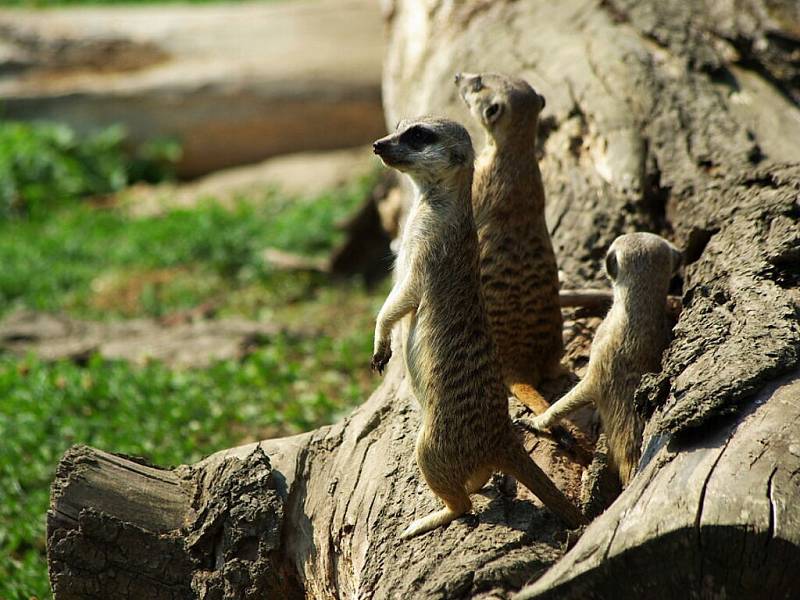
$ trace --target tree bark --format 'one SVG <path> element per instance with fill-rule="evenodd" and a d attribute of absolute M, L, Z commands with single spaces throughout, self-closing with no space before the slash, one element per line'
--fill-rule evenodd
<path fill-rule="evenodd" d="M 401 0 L 385 3 L 389 40 L 383 84 L 387 123 L 426 112 L 449 115 L 469 125 L 477 146 L 482 138 L 458 98 L 451 78 L 456 71 L 499 70 L 524 76 L 548 99 L 539 142 L 548 200 L 547 217 L 566 288 L 601 287 L 600 260 L 617 234 L 637 229 L 653 230 L 678 242 L 689 262 L 681 281 L 683 309 L 660 373 L 644 377 L 634 401 L 648 418 L 641 469 L 630 485 L 573 545 L 555 519 L 521 489 L 516 493 L 496 477 L 476 503 L 476 515 L 402 544 L 397 537 L 410 520 L 433 509 L 437 503 L 420 479 L 412 456 L 419 415 L 396 359 L 374 396 L 342 422 L 307 433 L 220 452 L 195 465 L 164 470 L 85 448 L 68 451 L 58 469 L 48 521 L 48 546 L 52 584 L 57 598 L 355 598 L 506 598 L 518 592 L 521 598 L 761 597 L 790 598 L 800 594 L 794 567 L 800 560 L 800 326 L 800 109 L 800 16 L 795 2 L 774 0 L 733 3 L 656 0 L 450 2 Z M 582 470 L 546 439 L 532 437 L 527 441 L 537 462 L 574 498 L 580 493 Z M 573 368 L 586 360 L 586 340 L 578 336 L 569 347 Z"/>
<path fill-rule="evenodd" d="M 560 555 L 565 536 L 557 519 L 527 495 L 521 501 L 500 477 L 484 489 L 485 500 L 477 499 L 477 516 L 461 520 L 439 533 L 435 549 L 426 543 L 401 543 L 398 535 L 412 519 L 434 509 L 437 502 L 419 477 L 412 455 L 419 414 L 403 383 L 402 365 L 395 361 L 383 384 L 369 400 L 341 423 L 289 438 L 266 441 L 220 452 L 195 465 L 164 470 L 86 447 L 75 447 L 63 457 L 54 487 L 48 521 L 48 543 L 51 578 L 56 598 L 277 598 L 412 597 L 459 597 L 501 583 L 518 590 L 531 574 L 550 566 Z M 579 467 L 564 460 L 543 465 L 561 488 L 579 487 Z M 533 453 L 553 443 L 543 438 L 530 440 Z"/>

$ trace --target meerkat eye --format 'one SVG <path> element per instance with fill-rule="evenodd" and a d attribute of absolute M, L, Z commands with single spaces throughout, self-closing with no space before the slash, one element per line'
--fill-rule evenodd
<path fill-rule="evenodd" d="M 494 121 L 499 117 L 501 110 L 501 106 L 496 103 L 491 103 L 484 111 L 484 115 L 486 119 L 490 123 Z"/>
<path fill-rule="evenodd" d="M 606 272 L 611 279 L 614 280 L 617 278 L 618 272 L 618 265 L 615 251 L 611 250 L 606 254 L 605 264 Z"/>
<path fill-rule="evenodd" d="M 438 135 L 431 130 L 421 126 L 414 126 L 409 129 L 400 136 L 400 141 L 405 144 L 409 145 L 413 150 L 419 150 L 426 146 L 436 142 L 438 139 Z"/>

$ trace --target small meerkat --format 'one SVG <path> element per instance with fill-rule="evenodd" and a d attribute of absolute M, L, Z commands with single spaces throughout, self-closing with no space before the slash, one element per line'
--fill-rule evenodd
<path fill-rule="evenodd" d="M 391 356 L 392 326 L 403 318 L 403 350 L 411 385 L 422 411 L 422 424 L 416 444 L 417 463 L 427 484 L 447 507 L 412 523 L 401 535 L 406 539 L 446 524 L 471 510 L 470 494 L 477 492 L 496 470 L 511 474 L 536 495 L 571 528 L 586 523 L 585 517 L 562 493 L 528 455 L 509 418 L 507 394 L 499 372 L 480 289 L 478 243 L 471 207 L 473 151 L 469 134 L 460 124 L 443 118 L 425 117 L 411 121 L 401 121 L 396 132 L 374 142 L 374 150 L 386 165 L 407 174 L 414 184 L 415 197 L 403 230 L 397 262 L 395 285 L 378 314 L 372 367 L 381 372 Z"/>
<path fill-rule="evenodd" d="M 569 413 L 586 404 L 596 404 L 608 442 L 610 462 L 618 473 L 624 487 L 628 484 L 638 464 L 644 422 L 633 406 L 633 396 L 643 374 L 660 370 L 662 354 L 669 342 L 671 335 L 666 312 L 666 302 L 670 280 L 682 262 L 682 253 L 665 239 L 650 233 L 633 233 L 620 236 L 611 245 L 606 256 L 606 271 L 613 284 L 613 305 L 597 331 L 592 344 L 586 375 L 572 390 L 531 423 L 533 429 L 546 430 Z"/>
<path fill-rule="evenodd" d="M 486 145 L 476 161 L 472 193 L 472 201 L 480 248 L 480 275 L 490 326 L 502 368 L 504 381 L 514 395 L 537 414 L 543 413 L 549 405 L 536 389 L 542 380 L 555 377 L 564 372 L 560 362 L 564 350 L 557 264 L 544 213 L 545 194 L 536 154 L 536 140 L 539 117 L 546 101 L 524 80 L 493 73 L 459 73 L 454 77 L 459 92 L 474 118 L 486 132 Z"/>

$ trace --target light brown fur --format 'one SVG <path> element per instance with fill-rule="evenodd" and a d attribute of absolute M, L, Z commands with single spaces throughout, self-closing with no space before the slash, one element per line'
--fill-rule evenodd
<path fill-rule="evenodd" d="M 491 73 L 456 75 L 456 81 L 460 92 L 472 115 L 486 131 L 486 146 L 476 161 L 472 200 L 480 247 L 481 282 L 491 329 L 502 367 L 504 380 L 513 393 L 539 415 L 548 405 L 535 388 L 543 380 L 563 373 L 560 361 L 564 351 L 557 265 L 544 214 L 545 194 L 535 150 L 539 116 L 545 100 L 524 80 Z"/>
<path fill-rule="evenodd" d="M 668 344 L 670 337 L 665 305 L 670 280 L 680 264 L 681 253 L 671 244 L 659 236 L 648 233 L 633 233 L 618 237 L 610 247 L 606 259 L 606 270 L 613 282 L 614 294 L 613 305 L 597 332 L 593 341 L 586 375 L 577 386 L 532 422 L 534 429 L 546 430 L 575 409 L 589 403 L 596 404 L 607 437 L 611 462 L 626 486 L 636 470 L 640 454 L 643 420 L 633 406 L 633 396 L 643 373 L 659 371 L 663 352 Z"/>
<path fill-rule="evenodd" d="M 448 523 L 472 509 L 469 495 L 480 489 L 496 469 L 516 477 L 571 527 L 586 522 L 583 516 L 529 457 L 510 420 L 506 390 L 499 372 L 480 289 L 478 241 L 471 206 L 473 151 L 466 129 L 449 120 L 427 117 L 411 122 L 401 122 L 396 132 L 374 143 L 375 151 L 386 164 L 410 175 L 417 193 L 402 233 L 395 284 L 377 318 L 373 367 L 381 371 L 391 356 L 392 326 L 401 319 L 408 319 L 403 328 L 405 360 L 411 384 L 422 410 L 422 424 L 416 444 L 416 461 L 429 487 L 444 503 L 446 508 L 414 522 L 402 534 L 405 539 Z"/>

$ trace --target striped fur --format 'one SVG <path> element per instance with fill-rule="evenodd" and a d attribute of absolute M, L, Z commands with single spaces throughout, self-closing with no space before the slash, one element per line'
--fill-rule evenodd
<path fill-rule="evenodd" d="M 396 269 L 395 285 L 377 317 L 373 366 L 381 371 L 391 355 L 391 334 L 394 324 L 404 318 L 402 346 L 412 387 L 422 409 L 422 424 L 416 444 L 417 463 L 428 486 L 444 503 L 446 508 L 412 523 L 403 534 L 406 539 L 446 524 L 472 509 L 469 495 L 482 487 L 494 471 L 500 470 L 514 475 L 571 527 L 585 522 L 584 517 L 533 462 L 526 452 L 509 418 L 506 388 L 501 377 L 482 296 L 479 274 L 479 249 L 471 202 L 473 167 L 472 146 L 465 129 L 452 121 L 428 117 L 400 124 L 397 132 L 376 142 L 376 151 L 387 165 L 409 174 L 417 192 L 403 231 Z M 422 149 L 410 148 L 403 142 L 411 128 L 422 126 L 436 134 L 436 141 Z"/>
<path fill-rule="evenodd" d="M 545 195 L 535 150 L 539 114 L 544 105 L 544 99 L 524 81 L 498 74 L 483 73 L 475 75 L 465 74 L 456 77 L 461 94 L 474 117 L 481 123 L 487 134 L 486 147 L 477 160 L 473 188 L 473 206 L 480 247 L 481 283 L 486 303 L 490 326 L 497 348 L 505 383 L 514 392 L 518 383 L 527 391 L 562 372 L 560 361 L 564 351 L 562 333 L 563 323 L 559 301 L 559 285 L 556 261 L 544 214 Z M 548 405 L 529 392 L 517 396 L 538 414 Z"/>

